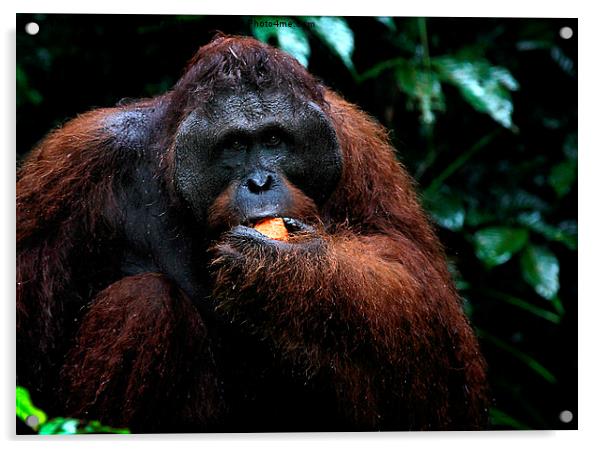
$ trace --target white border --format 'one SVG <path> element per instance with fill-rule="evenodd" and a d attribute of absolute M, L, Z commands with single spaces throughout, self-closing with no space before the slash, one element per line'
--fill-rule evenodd
<path fill-rule="evenodd" d="M 3 104 L 0 110 L 2 116 L 0 134 L 3 144 L 0 153 L 3 170 L 1 204 L 5 219 L 1 221 L 3 242 L 3 285 L 2 334 L 6 357 L 2 360 L 0 401 L 2 436 L 10 446 L 30 447 L 38 443 L 54 447 L 75 446 L 105 447 L 108 442 L 116 447 L 139 445 L 146 447 L 163 447 L 166 441 L 172 441 L 180 447 L 218 446 L 279 447 L 283 444 L 294 447 L 317 445 L 332 448 L 406 446 L 417 447 L 507 448 L 518 444 L 541 445 L 546 448 L 594 447 L 600 444 L 602 422 L 600 387 L 602 374 L 601 359 L 602 298 L 598 282 L 601 263 L 600 226 L 601 222 L 600 151 L 601 64 L 600 49 L 602 24 L 594 1 L 544 1 L 506 0 L 495 3 L 469 0 L 397 2 L 394 6 L 392 0 L 372 0 L 365 2 L 306 0 L 290 4 L 280 1 L 246 1 L 210 2 L 199 0 L 149 0 L 127 3 L 122 0 L 104 0 L 100 2 L 23 0 L 18 2 L 2 2 L 0 18 L 2 25 L 2 62 L 0 72 Z M 152 436 L 96 436 L 15 439 L 14 432 L 14 221 L 15 83 L 15 12 L 170 14 L 275 14 L 439 16 L 490 17 L 579 17 L 579 23 L 579 171 L 579 344 L 579 431 L 547 432 L 504 432 L 407 434 L 401 433 L 369 434 L 279 434 Z"/>

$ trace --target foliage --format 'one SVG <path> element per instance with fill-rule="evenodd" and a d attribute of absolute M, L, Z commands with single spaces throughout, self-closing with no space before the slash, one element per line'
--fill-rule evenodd
<path fill-rule="evenodd" d="M 45 413 L 33 405 L 30 396 L 29 391 L 25 388 L 17 386 L 16 389 L 16 416 L 29 425 L 28 421 L 37 427 L 38 425 L 42 425 L 47 422 L 47 417 Z M 32 416 L 35 419 L 31 419 Z"/>
<path fill-rule="evenodd" d="M 101 433 L 122 434 L 130 434 L 129 430 L 109 427 L 101 424 L 100 422 L 95 420 L 91 421 L 86 421 L 69 418 L 54 418 L 41 427 L 38 432 L 41 435 L 61 435 L 84 434 L 97 434 Z"/>
<path fill-rule="evenodd" d="M 280 48 L 293 56 L 304 66 L 308 66 L 310 51 L 310 47 L 308 39 L 305 33 L 299 27 L 298 23 L 292 19 L 286 19 L 285 25 L 291 24 L 293 26 L 268 26 L 262 27 L 258 26 L 253 28 L 253 35 L 258 39 L 264 42 L 271 42 L 272 37 L 276 39 L 275 44 Z M 277 23 L 278 18 L 275 20 L 269 17 L 258 17 L 254 19 L 259 23 Z"/>
<path fill-rule="evenodd" d="M 168 89 L 178 76 L 182 63 L 217 30 L 235 34 L 247 34 L 279 47 L 353 102 L 360 104 L 387 126 L 402 161 L 417 180 L 425 206 L 431 215 L 450 257 L 450 267 L 481 342 L 487 360 L 494 404 L 491 413 L 492 428 L 575 428 L 576 421 L 567 426 L 558 420 L 558 414 L 567 408 L 576 416 L 576 368 L 577 134 L 576 93 L 577 51 L 576 38 L 566 41 L 557 36 L 560 28 L 567 25 L 576 30 L 576 20 L 538 19 L 461 19 L 437 18 L 166 16 L 114 17 L 18 15 L 19 27 L 35 19 L 42 27 L 36 39 L 18 32 L 17 85 L 18 143 L 23 153 L 57 122 L 97 105 L 110 105 L 121 98 L 153 95 Z M 288 26 L 259 27 L 255 22 L 284 21 Z"/>
<path fill-rule="evenodd" d="M 51 435 L 60 434 L 62 435 L 100 433 L 129 433 L 128 429 L 118 429 L 103 425 L 97 421 L 89 421 L 59 417 L 48 420 L 46 413 L 36 407 L 31 400 L 29 391 L 25 387 L 16 386 L 16 414 L 18 418 L 40 435 Z"/>

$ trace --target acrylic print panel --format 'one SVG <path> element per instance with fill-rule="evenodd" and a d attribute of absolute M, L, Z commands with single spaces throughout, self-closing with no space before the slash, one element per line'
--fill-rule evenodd
<path fill-rule="evenodd" d="M 577 428 L 576 378 L 577 244 L 577 24 L 576 20 L 475 18 L 158 16 L 17 14 L 17 433 L 353 431 L 567 429 Z"/>

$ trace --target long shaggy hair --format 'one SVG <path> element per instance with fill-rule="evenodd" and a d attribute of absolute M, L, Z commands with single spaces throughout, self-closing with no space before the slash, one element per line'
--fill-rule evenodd
<path fill-rule="evenodd" d="M 317 81 L 293 57 L 249 38 L 220 35 L 198 51 L 173 89 L 156 98 L 84 113 L 48 135 L 27 158 L 17 175 L 17 381 L 33 390 L 33 399 L 52 413 L 104 419 L 109 424 L 132 426 L 137 431 L 202 430 L 235 430 L 244 428 L 244 418 L 236 414 L 239 403 L 252 395 L 229 380 L 228 347 L 245 358 L 249 371 L 264 373 L 263 366 L 278 366 L 277 377 L 258 376 L 255 380 L 290 377 L 301 393 L 282 402 L 292 409 L 311 391 L 320 392 L 312 409 L 289 412 L 300 421 L 288 424 L 287 430 L 309 430 L 302 421 L 323 410 L 334 413 L 341 429 L 478 429 L 486 425 L 487 405 L 485 365 L 446 266 L 444 252 L 416 198 L 412 179 L 397 160 L 384 127 Z M 242 86 L 282 91 L 320 106 L 333 124 L 342 153 L 343 171 L 335 191 L 319 209 L 302 197 L 303 209 L 319 218 L 319 244 L 313 247 L 292 244 L 287 252 L 245 245 L 238 260 L 228 256 L 228 242 L 216 241 L 206 248 L 213 259 L 206 267 L 193 267 L 206 277 L 214 310 L 209 317 L 195 306 L 200 298 L 190 298 L 162 272 L 123 277 L 120 260 L 128 211 L 119 199 L 142 190 L 131 175 L 148 169 L 147 196 L 141 194 L 127 206 L 143 207 L 150 200 L 183 223 L 173 185 L 173 134 L 190 110 L 206 105 L 217 93 Z M 220 331 L 235 329 L 245 338 L 220 344 Z M 247 347 L 247 337 L 266 345 L 265 360 Z M 218 222 L 227 222 L 229 213 L 217 202 L 210 215 Z M 256 411 L 277 420 L 280 413 L 266 405 Z M 238 381 L 252 384 L 245 370 Z"/>

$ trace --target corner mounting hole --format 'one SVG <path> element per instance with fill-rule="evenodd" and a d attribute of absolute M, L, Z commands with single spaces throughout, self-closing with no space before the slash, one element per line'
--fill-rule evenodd
<path fill-rule="evenodd" d="M 570 423 L 573 419 L 573 415 L 571 411 L 567 410 L 563 410 L 559 415 L 559 417 L 560 421 L 566 424 Z"/>
<path fill-rule="evenodd" d="M 25 29 L 26 33 L 30 35 L 34 35 L 38 34 L 40 28 L 38 24 L 34 22 L 30 22 L 25 25 Z"/>
<path fill-rule="evenodd" d="M 26 418 L 26 424 L 30 427 L 35 429 L 39 424 L 39 419 L 37 416 L 31 415 Z"/>
<path fill-rule="evenodd" d="M 560 29 L 559 32 L 560 37 L 564 39 L 569 39 L 573 36 L 573 32 L 572 28 L 568 27 L 565 26 Z"/>

